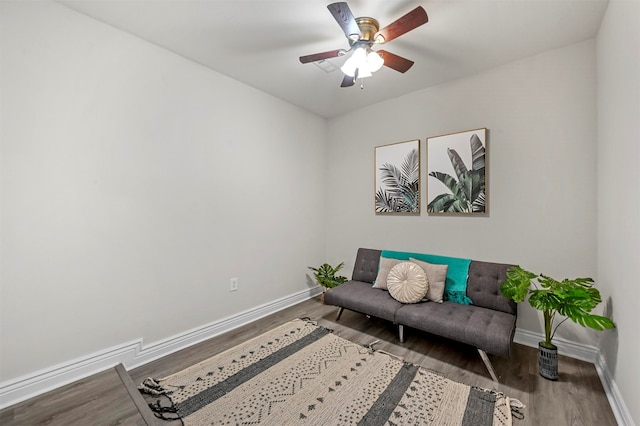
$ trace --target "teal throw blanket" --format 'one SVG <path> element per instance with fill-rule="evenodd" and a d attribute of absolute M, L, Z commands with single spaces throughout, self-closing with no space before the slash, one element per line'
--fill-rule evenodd
<path fill-rule="evenodd" d="M 447 300 L 457 303 L 469 305 L 473 303 L 471 299 L 466 294 L 467 282 L 469 267 L 471 260 L 467 259 L 449 257 L 427 254 L 382 250 L 381 257 L 407 261 L 412 258 L 434 264 L 446 264 L 448 267 L 443 300 Z"/>

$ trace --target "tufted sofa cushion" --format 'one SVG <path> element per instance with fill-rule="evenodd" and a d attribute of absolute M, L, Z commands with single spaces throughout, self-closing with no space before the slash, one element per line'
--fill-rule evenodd
<path fill-rule="evenodd" d="M 467 284 L 467 296 L 472 299 L 474 305 L 483 307 L 508 313 L 513 315 L 517 315 L 517 307 L 515 302 L 511 301 L 503 296 L 500 291 L 500 287 L 506 279 L 506 272 L 512 265 L 478 261 L 472 261 L 469 267 L 469 274 Z"/>
<path fill-rule="evenodd" d="M 377 289 L 373 289 L 370 283 L 361 282 L 353 280 L 333 288 L 326 292 L 324 300 L 326 304 L 338 306 L 357 312 L 394 322 L 396 312 L 403 304 L 392 298 L 387 291 L 382 291 Z"/>
<path fill-rule="evenodd" d="M 505 357 L 510 357 L 511 343 L 515 329 L 516 316 L 503 312 L 471 305 L 463 305 L 452 302 L 446 301 L 441 304 L 430 302 L 402 305 L 396 312 L 395 319 L 397 323 L 435 334 L 477 347 L 488 353 Z"/>
<path fill-rule="evenodd" d="M 358 250 L 353 272 L 352 277 L 352 281 L 359 281 L 367 283 L 373 283 L 377 276 L 378 272 L 378 267 L 381 251 L 379 250 L 363 248 L 359 248 Z"/>

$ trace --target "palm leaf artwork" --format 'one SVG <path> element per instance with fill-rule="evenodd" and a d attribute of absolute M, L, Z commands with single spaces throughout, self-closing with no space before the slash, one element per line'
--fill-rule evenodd
<path fill-rule="evenodd" d="M 417 149 L 412 149 L 406 156 L 399 167 L 390 163 L 383 163 L 379 169 L 381 186 L 377 189 L 375 199 L 375 211 L 382 213 L 418 213 L 420 204 L 419 195 L 419 154 Z"/>
<path fill-rule="evenodd" d="M 443 183 L 450 192 L 437 195 L 427 206 L 428 212 L 437 213 L 484 213 L 486 209 L 485 182 L 485 149 L 479 137 L 475 133 L 470 136 L 470 145 L 472 157 L 471 169 L 469 169 L 455 149 L 447 148 L 447 153 L 456 176 L 454 177 L 449 174 L 438 171 L 433 171 L 428 174 Z"/>

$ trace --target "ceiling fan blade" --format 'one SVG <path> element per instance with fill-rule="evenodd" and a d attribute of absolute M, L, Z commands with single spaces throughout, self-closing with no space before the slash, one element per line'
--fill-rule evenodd
<path fill-rule="evenodd" d="M 410 69 L 414 63 L 414 62 L 407 59 L 384 50 L 378 50 L 377 53 L 382 56 L 384 61 L 384 65 L 395 70 L 399 72 L 404 73 Z"/>
<path fill-rule="evenodd" d="M 347 37 L 355 41 L 359 40 L 363 36 L 350 9 L 346 2 L 338 2 L 327 5 L 327 8 L 340 26 Z"/>
<path fill-rule="evenodd" d="M 350 87 L 354 85 L 356 79 L 353 77 L 346 75 L 345 75 L 342 82 L 340 87 Z"/>
<path fill-rule="evenodd" d="M 337 57 L 345 54 L 347 52 L 343 49 L 334 50 L 325 52 L 302 56 L 299 59 L 302 64 L 312 62 Z"/>
<path fill-rule="evenodd" d="M 410 12 L 388 25 L 376 33 L 374 39 L 376 43 L 386 43 L 428 22 L 428 16 L 425 10 L 420 5 Z"/>

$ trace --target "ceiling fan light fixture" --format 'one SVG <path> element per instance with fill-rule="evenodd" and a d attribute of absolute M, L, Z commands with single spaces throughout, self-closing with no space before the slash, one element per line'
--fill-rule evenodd
<path fill-rule="evenodd" d="M 362 64 L 366 63 L 366 52 L 364 47 L 357 47 L 353 53 L 345 62 L 341 69 L 344 74 L 353 77 L 355 74 L 355 69 L 362 68 Z"/>
<path fill-rule="evenodd" d="M 354 17 L 347 3 L 343 1 L 329 4 L 327 8 L 349 41 L 350 50 L 338 49 L 299 57 L 301 63 L 315 62 L 344 55 L 350 51 L 354 51 L 341 68 L 341 71 L 345 74 L 340 87 L 352 87 L 358 78 L 362 79 L 370 76 L 384 65 L 400 73 L 404 73 L 412 67 L 414 62 L 385 50 L 374 52 L 372 48 L 374 44 L 387 43 L 415 29 L 428 22 L 428 15 L 422 6 L 418 6 L 381 29 L 378 21 L 370 17 Z"/>
<path fill-rule="evenodd" d="M 341 68 L 341 71 L 346 75 L 354 78 L 358 69 L 357 78 L 363 78 L 370 77 L 372 73 L 380 69 L 384 62 L 381 56 L 366 46 L 359 46 L 347 60 Z"/>

